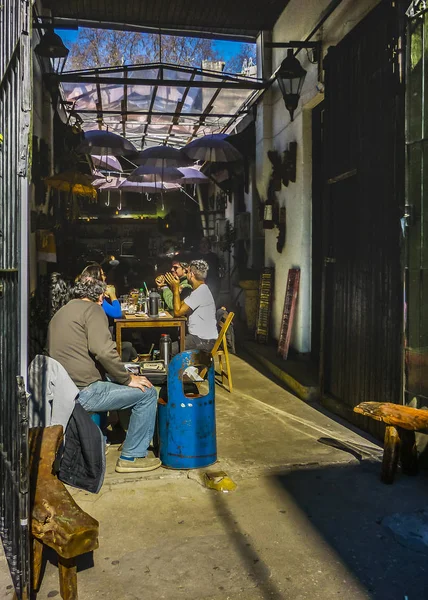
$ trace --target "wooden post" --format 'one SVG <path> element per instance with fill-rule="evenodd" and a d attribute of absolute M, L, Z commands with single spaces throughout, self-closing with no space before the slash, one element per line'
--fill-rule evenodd
<path fill-rule="evenodd" d="M 61 557 L 58 557 L 59 578 L 60 584 L 60 593 L 63 600 L 78 600 L 77 581 L 77 568 L 74 559 L 65 559 Z"/>
<path fill-rule="evenodd" d="M 33 538 L 32 551 L 32 590 L 37 591 L 39 587 L 42 564 L 43 552 L 43 543 L 36 538 Z"/>
<path fill-rule="evenodd" d="M 400 438 L 397 429 L 393 426 L 387 426 L 385 431 L 384 444 L 384 451 L 382 464 L 381 477 L 382 482 L 388 484 L 393 484 L 395 474 L 397 467 L 400 448 Z"/>

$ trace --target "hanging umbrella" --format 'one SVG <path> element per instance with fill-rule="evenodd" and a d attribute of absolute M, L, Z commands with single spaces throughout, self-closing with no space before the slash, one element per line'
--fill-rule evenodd
<path fill-rule="evenodd" d="M 108 178 L 101 176 L 100 178 L 94 179 L 92 183 L 93 187 L 100 191 L 105 190 L 113 190 L 113 191 L 118 189 L 122 183 L 126 181 L 125 177 L 116 176 L 112 176 Z"/>
<path fill-rule="evenodd" d="M 105 157 L 110 155 L 117 156 L 127 155 L 137 153 L 137 150 L 131 142 L 124 138 L 116 134 L 103 130 L 91 130 L 84 133 L 82 142 L 81 142 L 76 150 L 79 153 L 101 156 Z"/>
<path fill-rule="evenodd" d="M 179 181 L 183 178 L 183 174 L 176 168 L 172 167 L 165 168 L 146 165 L 142 165 L 133 171 L 128 178 L 128 181 L 135 182 L 164 182 L 175 183 Z"/>
<path fill-rule="evenodd" d="M 111 191 L 120 191 L 120 202 L 118 206 L 119 211 L 121 208 L 121 194 L 120 185 L 126 181 L 126 178 L 118 176 L 113 176 L 109 178 L 104 177 L 101 173 L 96 172 L 93 174 L 97 177 L 93 180 L 92 185 L 99 191 L 107 191 L 107 197 L 106 206 L 110 206 L 110 201 Z"/>
<path fill-rule="evenodd" d="M 138 156 L 133 159 L 133 162 L 137 165 L 146 165 L 164 168 L 173 167 L 177 168 L 187 166 L 192 162 L 185 156 L 181 150 L 168 146 L 163 145 L 161 146 L 157 146 L 151 147 L 139 152 Z"/>
<path fill-rule="evenodd" d="M 183 152 L 190 158 L 194 160 L 199 160 L 211 162 L 232 162 L 243 159 L 241 153 L 225 139 L 224 134 L 210 134 L 197 139 L 189 143 L 183 148 Z"/>
<path fill-rule="evenodd" d="M 44 179 L 46 185 L 50 188 L 66 192 L 72 193 L 76 195 L 85 196 L 96 198 L 97 194 L 95 189 L 92 184 L 92 177 L 81 173 L 77 171 L 68 171 L 53 175 Z"/>
<path fill-rule="evenodd" d="M 177 169 L 183 174 L 183 178 L 180 181 L 181 184 L 205 184 L 210 182 L 209 178 L 198 169 L 193 167 L 185 167 Z"/>
<path fill-rule="evenodd" d="M 119 191 L 139 193 L 165 193 L 174 191 L 178 191 L 182 188 L 180 185 L 175 183 L 157 182 L 146 182 L 125 180 L 119 187 Z"/>
<path fill-rule="evenodd" d="M 106 155 L 107 156 L 92 155 L 92 160 L 95 166 L 102 169 L 107 171 L 120 172 L 122 171 L 122 167 L 118 159 L 114 156 L 110 156 Z"/>

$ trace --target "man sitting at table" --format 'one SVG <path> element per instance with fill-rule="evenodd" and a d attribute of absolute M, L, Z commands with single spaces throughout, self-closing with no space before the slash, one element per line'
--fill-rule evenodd
<path fill-rule="evenodd" d="M 48 345 L 49 355 L 61 364 L 79 389 L 79 402 L 89 412 L 104 412 L 128 408 L 132 409 L 128 430 L 121 454 L 117 461 L 116 472 L 134 472 L 149 471 L 157 468 L 162 464 L 158 458 L 147 456 L 148 447 L 153 435 L 157 406 L 157 394 L 151 383 L 143 376 L 131 375 L 122 364 L 108 328 L 107 316 L 101 307 L 106 287 L 103 282 L 88 278 L 76 283 L 73 292 L 74 297 L 53 316 L 48 329 Z"/>
<path fill-rule="evenodd" d="M 192 287 L 188 281 L 187 276 L 188 263 L 177 260 L 172 260 L 171 273 L 180 279 L 180 296 L 182 300 L 188 297 L 192 290 Z M 158 289 L 164 301 L 166 308 L 172 311 L 174 306 L 173 303 L 173 290 L 168 286 L 164 275 L 160 275 L 155 279 Z"/>
<path fill-rule="evenodd" d="M 199 349 L 210 351 L 213 347 L 217 338 L 218 334 L 216 323 L 216 311 L 214 299 L 208 287 L 205 283 L 208 271 L 208 264 L 203 260 L 195 260 L 190 263 L 187 274 L 187 278 L 193 290 L 189 296 L 183 301 L 180 297 L 180 281 L 178 277 L 171 274 L 166 274 L 165 277 L 173 292 L 173 302 L 174 316 L 184 316 L 188 315 L 188 332 L 185 338 L 185 349 Z M 172 355 L 179 353 L 179 346 L 177 341 L 172 344 Z"/>

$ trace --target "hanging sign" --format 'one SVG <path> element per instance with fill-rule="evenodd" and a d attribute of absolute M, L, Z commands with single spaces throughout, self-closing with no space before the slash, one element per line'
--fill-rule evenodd
<path fill-rule="evenodd" d="M 274 272 L 274 268 L 266 267 L 262 272 L 259 285 L 259 303 L 257 315 L 255 337 L 257 342 L 264 344 L 267 344 L 269 336 L 270 322 L 273 288 Z"/>
<path fill-rule="evenodd" d="M 428 4 L 427 0 L 413 0 L 408 8 L 406 12 L 406 16 L 410 18 L 414 18 L 422 14 L 428 10 Z"/>
<path fill-rule="evenodd" d="M 295 268 L 289 270 L 282 318 L 280 336 L 278 343 L 278 352 L 285 361 L 287 359 L 288 355 L 292 329 L 297 301 L 300 279 L 300 269 Z"/>

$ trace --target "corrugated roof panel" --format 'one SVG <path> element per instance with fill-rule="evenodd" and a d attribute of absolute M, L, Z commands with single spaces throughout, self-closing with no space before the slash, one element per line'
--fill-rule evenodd
<path fill-rule="evenodd" d="M 216 2 L 204 2 L 192 0 L 117 0 L 44 0 L 43 5 L 51 10 L 54 17 L 77 19 L 81 21 L 108 22 L 164 29 L 200 32 L 206 34 L 256 37 L 257 33 L 264 29 L 271 29 L 287 4 L 289 0 L 234 0 L 216 0 Z"/>

